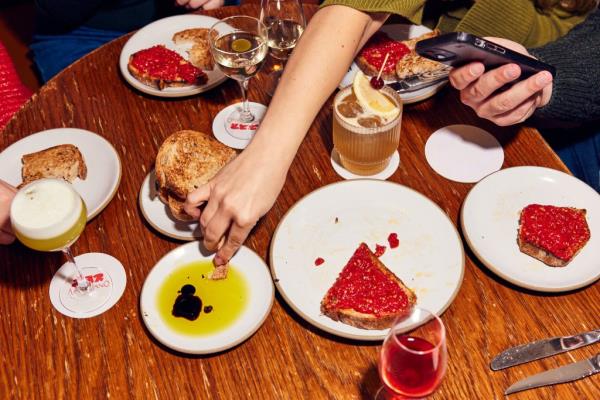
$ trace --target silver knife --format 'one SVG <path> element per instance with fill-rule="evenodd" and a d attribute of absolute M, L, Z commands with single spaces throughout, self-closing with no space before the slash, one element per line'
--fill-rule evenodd
<path fill-rule="evenodd" d="M 517 382 L 509 387 L 505 392 L 506 395 L 521 391 L 548 385 L 564 383 L 584 378 L 600 372 L 600 352 L 594 356 L 588 359 L 573 363 L 557 368 L 534 375 Z"/>
<path fill-rule="evenodd" d="M 554 355 L 579 348 L 600 341 L 600 329 L 571 336 L 548 338 L 527 344 L 518 346 L 508 349 L 501 353 L 492 360 L 491 365 L 491 370 L 498 370 Z"/>
<path fill-rule="evenodd" d="M 418 75 L 414 75 L 396 82 L 389 83 L 386 85 L 399 93 L 408 93 L 423 89 L 437 84 L 448 79 L 450 68 L 445 67 L 439 70 Z"/>

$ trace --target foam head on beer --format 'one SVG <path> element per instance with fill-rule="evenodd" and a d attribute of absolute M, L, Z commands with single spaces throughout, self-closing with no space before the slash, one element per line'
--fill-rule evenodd
<path fill-rule="evenodd" d="M 13 230 L 20 241 L 27 246 L 37 250 L 46 251 L 60 250 L 76 240 L 85 226 L 86 218 L 86 212 L 85 205 L 79 195 L 69 183 L 58 179 L 41 179 L 28 184 L 19 191 L 13 200 L 10 213 Z"/>

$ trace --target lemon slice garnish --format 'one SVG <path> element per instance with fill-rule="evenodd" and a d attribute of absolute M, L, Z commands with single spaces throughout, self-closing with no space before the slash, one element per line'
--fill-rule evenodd
<path fill-rule="evenodd" d="M 353 89 L 359 103 L 366 110 L 389 121 L 397 116 L 399 112 L 399 107 L 380 91 L 372 87 L 367 76 L 362 71 L 358 71 L 353 82 Z"/>
<path fill-rule="evenodd" d="M 246 39 L 242 38 L 238 38 L 233 41 L 231 45 L 232 50 L 239 53 L 244 52 L 245 52 L 251 49 L 252 45 L 250 41 Z"/>

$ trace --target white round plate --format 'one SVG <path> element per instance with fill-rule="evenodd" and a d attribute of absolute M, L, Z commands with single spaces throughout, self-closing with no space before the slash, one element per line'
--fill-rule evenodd
<path fill-rule="evenodd" d="M 272 306 L 274 297 L 274 289 L 267 265 L 258 255 L 243 245 L 231 261 L 231 265 L 243 276 L 247 283 L 249 300 L 243 312 L 234 323 L 222 331 L 209 336 L 195 337 L 182 335 L 170 329 L 163 321 L 157 311 L 157 293 L 168 274 L 179 266 L 196 261 L 212 260 L 213 255 L 202 248 L 199 242 L 191 242 L 174 249 L 163 257 L 149 273 L 142 288 L 140 299 L 140 307 L 144 323 L 152 335 L 165 346 L 180 352 L 192 354 L 208 354 L 226 350 L 239 344 L 247 339 L 258 330 L 268 315 Z"/>
<path fill-rule="evenodd" d="M 39 151 L 62 144 L 71 144 L 76 146 L 81 152 L 87 167 L 87 176 L 85 180 L 75 179 L 73 186 L 82 197 L 87 207 L 88 220 L 90 220 L 102 211 L 112 199 L 116 193 L 121 179 L 121 164 L 118 154 L 112 145 L 104 138 L 87 130 L 72 128 L 58 128 L 32 134 L 12 144 L 0 153 L 0 178 L 14 186 L 18 186 L 22 181 L 22 164 L 21 159 L 23 155 Z"/>
<path fill-rule="evenodd" d="M 395 40 L 404 40 L 416 37 L 426 33 L 431 32 L 431 29 L 421 25 L 397 24 L 391 24 L 389 25 L 384 25 L 380 30 L 388 34 L 389 37 Z M 399 93 L 400 96 L 404 104 L 409 104 L 419 102 L 431 97 L 442 89 L 447 83 L 447 81 L 443 81 L 439 83 L 413 92 L 403 93 Z M 339 89 L 346 87 L 352 83 L 356 74 L 360 69 L 357 64 L 353 62 L 350 67 L 349 71 L 345 75 L 339 85 Z M 394 81 L 386 81 L 386 83 L 391 83 Z"/>
<path fill-rule="evenodd" d="M 461 222 L 466 241 L 475 254 L 488 268 L 501 277 L 514 284 L 532 290 L 548 292 L 558 292 L 571 290 L 585 286 L 600 278 L 600 195 L 589 186 L 572 176 L 556 170 L 540 167 L 527 166 L 508 168 L 490 175 L 482 180 L 471 189 L 463 204 L 461 214 Z M 576 257 L 565 267 L 551 267 L 519 251 L 517 240 L 518 224 L 520 212 L 525 206 L 534 203 L 548 205 L 575 207 L 587 210 L 587 220 L 591 233 L 590 240 Z"/>
<path fill-rule="evenodd" d="M 367 176 L 354 174 L 354 173 L 346 169 L 341 163 L 339 154 L 334 148 L 330 155 L 331 164 L 334 170 L 338 175 L 347 180 L 360 179 L 369 179 L 386 180 L 395 173 L 400 164 L 400 157 L 398 151 L 394 152 L 386 168 L 382 171 L 376 174 Z"/>
<path fill-rule="evenodd" d="M 451 125 L 438 129 L 428 139 L 425 146 L 425 152 L 426 160 L 434 171 L 449 180 L 466 183 L 476 183 L 486 176 L 499 170 L 502 166 L 504 159 L 504 152 L 502 146 L 492 134 L 478 127 L 469 125 Z"/>
<path fill-rule="evenodd" d="M 178 240 L 187 241 L 196 240 L 202 236 L 199 228 L 199 224 L 195 221 L 189 222 L 181 221 L 175 218 L 170 211 L 169 207 L 160 200 L 156 191 L 155 180 L 156 182 L 155 170 L 152 170 L 146 177 L 141 186 L 139 193 L 139 204 L 142 214 L 148 223 L 156 230 L 164 235 Z"/>
<path fill-rule="evenodd" d="M 142 83 L 133 77 L 127 67 L 130 55 L 140 50 L 161 44 L 168 48 L 177 52 L 185 59 L 189 59 L 187 52 L 190 46 L 176 46 L 172 39 L 174 34 L 185 29 L 198 28 L 210 28 L 219 20 L 213 17 L 191 14 L 186 14 L 161 19 L 151 23 L 142 28 L 129 38 L 121 52 L 119 62 L 121 72 L 127 82 L 140 91 L 152 95 L 162 97 L 181 97 L 193 95 L 207 91 L 224 82 L 227 78 L 215 65 L 212 71 L 203 71 L 207 74 L 208 80 L 204 85 L 192 85 L 181 87 L 170 87 L 160 90 Z"/>
<path fill-rule="evenodd" d="M 75 257 L 76 262 L 81 269 L 84 276 L 88 270 L 101 271 L 107 273 L 110 279 L 106 279 L 99 282 L 95 280 L 94 284 L 99 291 L 98 285 L 104 286 L 104 289 L 110 289 L 110 295 L 106 301 L 100 306 L 88 312 L 75 312 L 67 308 L 63 305 L 60 293 L 67 281 L 71 281 L 76 272 L 74 265 L 68 262 L 62 265 L 60 269 L 56 272 L 51 281 L 49 287 L 49 293 L 51 302 L 55 309 L 64 315 L 74 318 L 90 318 L 101 314 L 108 310 L 118 302 L 124 292 L 126 286 L 127 280 L 125 269 L 119 260 L 110 255 L 102 253 L 85 253 Z"/>
<path fill-rule="evenodd" d="M 410 188 L 392 182 L 362 179 L 339 182 L 325 186 L 308 194 L 293 206 L 282 219 L 275 232 L 270 251 L 272 275 L 279 291 L 288 304 L 303 318 L 320 329 L 345 338 L 364 340 L 383 340 L 389 330 L 365 330 L 334 321 L 320 313 L 320 302 L 361 242 L 365 242 L 373 250 L 376 244 L 388 246 L 380 260 L 416 293 L 418 306 L 439 315 L 448 307 L 457 294 L 463 279 L 464 267 L 464 254 L 461 240 L 455 227 L 445 213 L 432 201 Z M 400 244 L 395 250 L 389 247 L 387 240 L 389 233 L 397 233 Z M 314 261 L 320 257 L 326 261 L 317 267 Z"/>

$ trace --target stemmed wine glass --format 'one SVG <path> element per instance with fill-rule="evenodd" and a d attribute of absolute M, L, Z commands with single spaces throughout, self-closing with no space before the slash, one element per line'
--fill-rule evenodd
<path fill-rule="evenodd" d="M 85 203 L 72 185 L 60 179 L 40 179 L 27 184 L 18 191 L 11 204 L 10 215 L 13 230 L 19 241 L 29 248 L 40 251 L 62 251 L 74 269 L 61 268 L 57 274 L 61 281 L 56 298 L 60 298 L 60 303 L 75 316 L 84 316 L 105 304 L 111 295 L 112 283 L 109 273 L 96 267 L 80 267 L 71 253 L 70 247 L 79 237 L 85 228 L 87 220 L 87 211 Z M 67 271 L 72 271 L 68 276 L 61 276 Z"/>
<path fill-rule="evenodd" d="M 297 43 L 306 26 L 306 20 L 303 11 L 302 5 L 300 0 L 262 0 L 260 18 L 268 29 L 268 45 L 270 49 L 270 53 L 273 58 L 279 61 L 269 75 L 269 85 L 266 90 L 270 95 L 274 94 L 276 88 L 284 68 L 286 62 Z"/>
<path fill-rule="evenodd" d="M 423 398 L 434 392 L 441 382 L 446 370 L 447 356 L 445 328 L 441 319 L 427 310 L 416 308 L 408 318 L 400 318 L 394 322 L 384 342 L 380 353 L 379 374 L 384 385 L 377 394 L 376 399 L 412 399 Z M 407 326 L 418 326 L 406 332 Z M 423 325 L 422 321 L 427 321 Z"/>
<path fill-rule="evenodd" d="M 257 128 L 266 108 L 263 104 L 249 102 L 247 96 L 249 79 L 256 75 L 262 66 L 268 53 L 267 40 L 267 30 L 264 24 L 258 19 L 247 16 L 233 16 L 223 19 L 212 26 L 209 37 L 211 52 L 219 69 L 227 76 L 237 81 L 242 92 L 242 104 L 238 103 L 228 107 L 220 112 L 226 114 L 224 127 L 227 133 L 237 139 L 250 140 Z M 223 129 L 222 126 L 213 126 L 214 130 Z M 214 120 L 220 120 L 219 114 Z M 215 132 L 217 136 L 221 133 Z"/>

